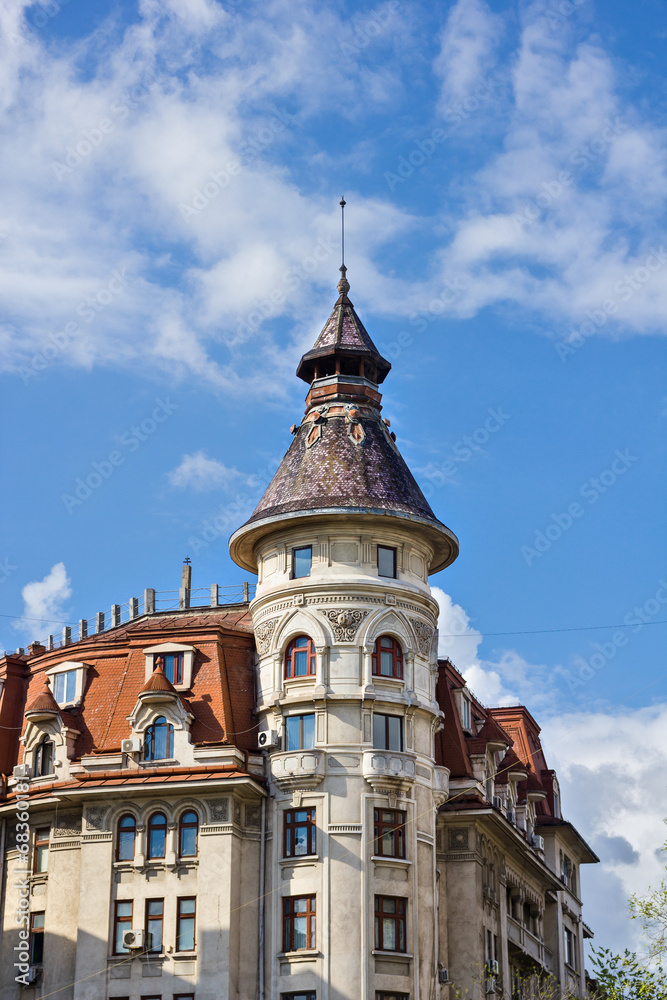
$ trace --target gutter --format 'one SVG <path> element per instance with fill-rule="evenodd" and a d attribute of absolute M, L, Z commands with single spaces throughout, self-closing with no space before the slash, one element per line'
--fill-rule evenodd
<path fill-rule="evenodd" d="M 259 885 L 258 930 L 258 992 L 259 1000 L 264 1000 L 265 994 L 264 972 L 265 956 L 265 873 L 266 851 L 266 798 L 263 796 L 261 804 L 260 856 Z"/>

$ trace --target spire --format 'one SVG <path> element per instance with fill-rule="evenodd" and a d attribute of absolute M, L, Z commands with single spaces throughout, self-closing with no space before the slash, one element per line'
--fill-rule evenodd
<path fill-rule="evenodd" d="M 343 195 L 340 202 L 341 212 L 341 266 L 340 268 L 341 278 L 338 283 L 337 288 L 341 296 L 346 296 L 350 289 L 350 285 L 346 277 L 347 269 L 344 260 L 344 210 L 346 203 Z"/>

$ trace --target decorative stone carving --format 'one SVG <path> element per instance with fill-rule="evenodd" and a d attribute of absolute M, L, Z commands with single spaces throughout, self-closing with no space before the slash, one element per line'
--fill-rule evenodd
<path fill-rule="evenodd" d="M 269 649 L 278 619 L 274 618 L 260 623 L 254 628 L 255 637 L 260 654 L 265 654 Z"/>
<path fill-rule="evenodd" d="M 81 833 L 82 822 L 81 815 L 74 812 L 60 814 L 57 817 L 53 832 L 54 838 L 65 838 L 75 836 Z"/>
<path fill-rule="evenodd" d="M 107 811 L 106 807 L 88 807 L 85 815 L 86 823 L 86 830 L 94 830 L 99 831 L 104 829 L 104 818 Z"/>
<path fill-rule="evenodd" d="M 241 806 L 239 802 L 234 802 L 234 823 L 239 826 L 241 825 Z"/>
<path fill-rule="evenodd" d="M 449 850 L 463 850 L 467 851 L 469 848 L 469 832 L 468 828 L 455 828 L 449 830 Z"/>
<path fill-rule="evenodd" d="M 258 829 L 260 826 L 260 808 L 256 806 L 245 805 L 245 826 L 252 829 Z"/>
<path fill-rule="evenodd" d="M 363 611 L 356 609 L 328 609 L 321 612 L 333 626 L 334 638 L 336 642 L 348 642 L 353 641 L 358 628 L 370 612 L 367 610 Z"/>
<path fill-rule="evenodd" d="M 417 638 L 419 653 L 423 656 L 428 657 L 430 653 L 432 640 L 434 631 L 433 627 L 419 619 L 413 618 L 409 618 Z"/>
<path fill-rule="evenodd" d="M 229 800 L 226 798 L 210 799 L 208 803 L 212 823 L 213 822 L 227 822 L 229 817 Z"/>

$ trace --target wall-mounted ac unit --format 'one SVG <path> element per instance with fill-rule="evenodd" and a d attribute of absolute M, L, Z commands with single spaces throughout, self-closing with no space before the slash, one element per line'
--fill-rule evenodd
<path fill-rule="evenodd" d="M 499 972 L 499 964 L 497 960 L 492 960 L 487 963 L 488 972 L 490 976 L 497 976 Z"/>
<path fill-rule="evenodd" d="M 31 966 L 27 975 L 27 983 L 23 984 L 29 987 L 36 987 L 41 981 L 43 970 L 41 966 Z"/>
<path fill-rule="evenodd" d="M 439 985 L 450 985 L 448 970 L 442 963 L 438 963 L 438 981 Z"/>
<path fill-rule="evenodd" d="M 499 796 L 494 796 L 493 799 L 493 806 L 499 809 L 503 809 L 503 801 L 501 797 Z"/>
<path fill-rule="evenodd" d="M 515 811 L 512 807 L 508 807 L 506 811 L 507 820 L 514 824 L 515 820 Z"/>
<path fill-rule="evenodd" d="M 532 846 L 538 850 L 544 851 L 545 844 L 544 839 L 541 835 L 533 834 L 532 839 Z"/>
<path fill-rule="evenodd" d="M 144 946 L 144 929 L 128 929 L 123 932 L 122 939 L 123 947 L 129 950 L 142 950 Z"/>
<path fill-rule="evenodd" d="M 14 766 L 12 773 L 14 778 L 19 779 L 26 778 L 30 778 L 30 768 L 28 764 L 24 764 Z"/>
<path fill-rule="evenodd" d="M 486 986 L 485 990 L 486 996 L 497 996 L 497 987 L 495 978 L 491 977 L 486 980 Z"/>
<path fill-rule="evenodd" d="M 142 740 L 137 737 L 121 740 L 121 752 L 128 754 L 137 753 L 141 752 L 142 746 Z"/>
<path fill-rule="evenodd" d="M 277 731 L 271 730 L 265 731 L 258 734 L 258 747 L 261 749 L 265 749 L 269 747 L 278 747 L 280 744 L 280 739 Z"/>

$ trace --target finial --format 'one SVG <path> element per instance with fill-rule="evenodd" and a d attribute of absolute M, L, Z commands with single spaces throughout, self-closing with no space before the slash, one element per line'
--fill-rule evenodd
<path fill-rule="evenodd" d="M 346 203 L 343 195 L 340 202 L 341 212 L 341 266 L 340 268 L 341 278 L 338 283 L 337 288 L 341 295 L 345 295 L 349 292 L 350 286 L 346 278 L 346 273 L 347 269 L 344 263 L 344 210 Z"/>
<path fill-rule="evenodd" d="M 189 557 L 187 555 L 184 560 L 184 565 L 189 566 L 191 563 L 191 561 Z"/>

